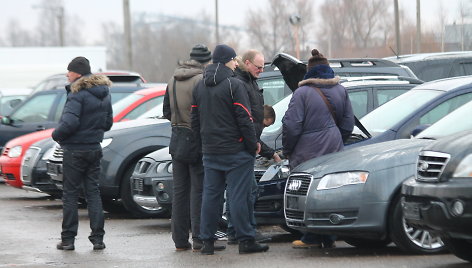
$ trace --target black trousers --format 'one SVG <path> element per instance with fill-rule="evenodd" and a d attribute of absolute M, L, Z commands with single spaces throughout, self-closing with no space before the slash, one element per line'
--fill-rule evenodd
<path fill-rule="evenodd" d="M 67 242 L 73 242 L 77 234 L 78 226 L 78 201 L 79 195 L 83 188 L 87 202 L 88 214 L 90 221 L 91 234 L 88 239 L 93 243 L 102 242 L 105 233 L 104 228 L 104 216 L 99 188 L 100 163 L 102 156 L 102 149 L 97 150 L 79 151 L 64 150 L 63 159 L 63 217 L 61 237 L 62 241 Z"/>
<path fill-rule="evenodd" d="M 188 244 L 189 234 L 189 229 L 191 230 L 193 239 L 198 238 L 200 231 L 200 219 L 202 198 L 204 170 L 202 162 L 191 164 L 184 163 L 177 160 L 173 159 L 172 163 L 173 167 L 173 187 L 172 210 L 171 226 L 172 232 L 172 237 L 176 247 L 184 247 Z"/>

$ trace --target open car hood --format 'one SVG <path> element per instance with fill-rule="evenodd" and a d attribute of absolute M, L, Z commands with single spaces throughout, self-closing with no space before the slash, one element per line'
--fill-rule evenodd
<path fill-rule="evenodd" d="M 306 72 L 306 64 L 294 57 L 288 54 L 284 53 L 277 53 L 273 59 L 272 64 L 278 68 L 282 75 L 285 82 L 290 89 L 294 92 L 298 88 L 298 84 L 303 78 Z M 355 119 L 355 124 L 362 132 L 364 134 L 370 139 L 371 135 L 360 122 L 356 116 Z"/>

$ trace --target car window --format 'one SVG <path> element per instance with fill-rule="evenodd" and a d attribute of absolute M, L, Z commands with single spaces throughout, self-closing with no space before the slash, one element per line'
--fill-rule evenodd
<path fill-rule="evenodd" d="M 122 98 L 114 103 L 112 107 L 113 111 L 113 117 L 120 113 L 132 104 L 145 96 L 138 94 L 130 94 L 127 96 Z M 116 95 L 113 95 L 113 99 L 116 99 L 115 96 Z"/>
<path fill-rule="evenodd" d="M 163 102 L 162 102 L 150 110 L 138 116 L 137 119 L 148 118 L 159 117 L 163 116 Z"/>
<path fill-rule="evenodd" d="M 472 120 L 464 120 L 472 114 L 472 102 L 470 101 L 460 107 L 453 112 L 447 115 L 426 129 L 416 136 L 417 138 L 428 137 L 433 137 L 437 138 L 445 136 L 462 131 L 472 129 Z"/>
<path fill-rule="evenodd" d="M 285 83 L 285 82 L 281 76 L 279 77 L 259 79 L 257 79 L 259 87 L 263 89 L 264 103 L 268 105 L 273 105 L 291 93 L 291 91 Z"/>
<path fill-rule="evenodd" d="M 61 118 L 62 114 L 65 104 L 67 97 L 66 93 L 65 95 L 64 93 L 61 97 L 60 101 L 59 99 L 59 105 L 58 103 L 57 108 L 55 112 L 53 120 L 56 122 L 59 122 L 60 118 Z"/>
<path fill-rule="evenodd" d="M 112 104 L 113 104 L 117 102 L 131 94 L 131 92 L 110 92 L 111 100 Z"/>
<path fill-rule="evenodd" d="M 426 124 L 427 125 L 432 124 L 436 122 L 459 107 L 468 102 L 472 99 L 472 93 L 462 94 L 463 95 L 456 96 L 442 103 L 436 107 L 431 110 L 420 118 L 420 125 Z"/>
<path fill-rule="evenodd" d="M 450 76 L 456 76 L 471 75 L 472 73 L 472 62 L 461 62 L 463 63 L 455 64 L 453 66 Z"/>
<path fill-rule="evenodd" d="M 360 91 L 348 91 L 349 99 L 350 99 L 354 115 L 358 118 L 360 118 L 367 114 L 368 108 L 368 91 L 366 90 L 362 90 Z"/>
<path fill-rule="evenodd" d="M 425 81 L 430 81 L 443 78 L 448 77 L 449 73 L 450 65 L 446 64 L 436 64 L 434 65 L 425 65 L 415 73 L 419 78 Z"/>
<path fill-rule="evenodd" d="M 461 63 L 461 64 L 464 69 L 464 74 L 467 75 L 472 75 L 472 62 L 468 62 L 464 63 Z"/>
<path fill-rule="evenodd" d="M 443 93 L 442 91 L 421 89 L 423 90 L 411 90 L 405 93 L 377 108 L 363 117 L 360 121 L 369 132 L 374 136 L 384 132 L 392 127 L 421 106 L 435 97 Z"/>
<path fill-rule="evenodd" d="M 155 98 L 154 98 L 147 101 L 141 104 L 126 115 L 123 119 L 132 120 L 136 119 L 137 118 L 142 114 L 143 114 L 148 111 L 163 103 L 164 97 L 165 96 L 160 96 Z M 154 115 L 157 116 L 157 115 L 158 114 Z"/>
<path fill-rule="evenodd" d="M 34 96 L 28 100 L 25 104 L 21 106 L 10 116 L 12 120 L 20 122 L 28 123 L 35 122 L 43 122 L 48 121 L 48 115 L 52 108 L 52 106 L 57 95 L 58 94 L 46 94 L 38 95 Z"/>
<path fill-rule="evenodd" d="M 376 92 L 376 97 L 378 105 L 379 106 L 387 102 L 408 91 L 408 89 L 401 88 L 397 89 L 391 88 L 387 88 L 389 89 L 377 89 Z"/>
<path fill-rule="evenodd" d="M 12 110 L 15 107 L 28 96 L 2 96 L 4 97 L 0 97 L 0 115 L 8 115 Z M 16 104 L 16 105 L 12 107 L 12 104 Z"/>

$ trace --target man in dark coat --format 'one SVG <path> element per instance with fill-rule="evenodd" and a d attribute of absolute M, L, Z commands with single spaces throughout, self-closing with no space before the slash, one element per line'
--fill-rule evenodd
<path fill-rule="evenodd" d="M 204 170 L 201 159 L 192 164 L 172 157 L 173 181 L 172 214 L 171 219 L 172 238 L 177 251 L 187 250 L 193 247 L 189 242 L 189 230 L 191 230 L 194 250 L 200 250 L 202 247 L 202 243 L 198 237 L 200 233 L 200 220 Z M 205 45 L 199 44 L 193 47 L 190 53 L 190 59 L 186 61 L 180 62 L 174 73 L 173 77 L 169 80 L 164 100 L 163 113 L 166 118 L 171 121 L 172 126 L 186 127 L 191 128 L 190 114 L 191 110 L 193 88 L 202 79 L 205 66 L 211 61 L 211 53 Z M 225 249 L 221 245 L 219 249 Z"/>
<path fill-rule="evenodd" d="M 244 86 L 239 80 L 233 77 L 233 71 L 238 65 L 235 59 L 236 55 L 235 50 L 226 45 L 217 45 L 213 53 L 213 63 L 205 69 L 203 80 L 198 83 L 193 92 L 192 117 L 192 129 L 199 135 L 202 145 L 204 172 L 204 185 L 201 215 L 201 224 L 200 237 L 203 242 L 202 254 L 214 254 L 214 237 L 221 212 L 224 191 L 226 185 L 227 197 L 231 204 L 230 208 L 237 239 L 239 240 L 239 253 L 246 253 L 260 252 L 268 250 L 268 246 L 254 242 L 255 230 L 249 219 L 253 214 L 253 207 L 250 198 L 252 181 L 254 177 L 254 161 L 258 148 L 248 96 Z"/>
<path fill-rule="evenodd" d="M 308 62 L 307 71 L 303 80 L 299 82 L 299 88 L 295 90 L 283 119 L 283 145 L 284 155 L 289 158 L 289 164 L 292 169 L 304 161 L 323 155 L 343 150 L 343 141 L 347 139 L 352 132 L 354 125 L 354 116 L 347 91 L 339 82 L 339 77 L 336 77 L 326 58 L 314 48 Z M 334 247 L 334 237 L 327 235 L 319 235 L 307 233 L 299 240 L 293 242 L 294 248 L 319 247 Z"/>
<path fill-rule="evenodd" d="M 53 139 L 61 145 L 63 151 L 63 217 L 61 237 L 61 242 L 57 245 L 57 249 L 64 250 L 75 250 L 74 243 L 78 228 L 78 197 L 83 185 L 86 196 L 91 232 L 89 239 L 93 245 L 93 250 L 100 250 L 105 248 L 103 237 L 105 233 L 104 228 L 104 217 L 99 187 L 100 162 L 102 157 L 102 150 L 100 144 L 103 140 L 104 132 L 109 130 L 113 124 L 111 100 L 109 92 L 110 81 L 105 75 L 91 75 L 89 61 L 83 57 L 77 57 L 72 60 L 68 67 L 67 77 L 71 84 L 65 87 L 68 93 L 67 98 L 59 124 L 52 134 Z"/>

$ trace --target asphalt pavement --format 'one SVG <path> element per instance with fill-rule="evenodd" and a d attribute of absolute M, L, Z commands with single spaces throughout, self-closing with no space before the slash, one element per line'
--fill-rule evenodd
<path fill-rule="evenodd" d="M 86 236 L 90 233 L 86 209 L 82 207 L 79 211 L 80 223 L 74 251 L 61 251 L 56 249 L 56 245 L 60 240 L 62 213 L 62 204 L 60 200 L 50 200 L 47 195 L 15 189 L 0 182 L 0 267 L 181 267 L 339 267 L 346 268 L 363 267 L 446 267 L 453 268 L 470 267 L 470 264 L 463 261 L 450 254 L 423 256 L 405 254 L 392 245 L 381 249 L 359 249 L 352 247 L 341 241 L 337 241 L 337 247 L 333 249 L 293 249 L 290 242 L 296 238 L 276 226 L 266 226 L 259 228 L 263 233 L 272 237 L 269 251 L 265 253 L 242 255 L 238 254 L 238 247 L 230 245 L 226 249 L 211 256 L 204 256 L 197 252 L 188 251 L 176 252 L 171 238 L 170 219 L 131 219 L 126 215 L 106 213 L 105 236 L 106 250 L 93 252 L 92 247 Z"/>

